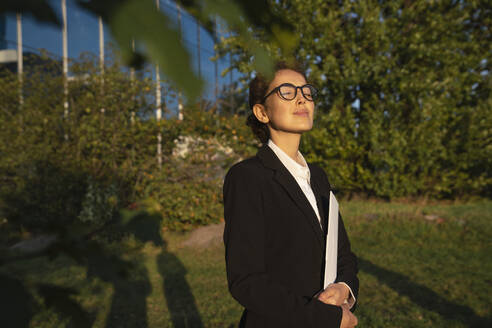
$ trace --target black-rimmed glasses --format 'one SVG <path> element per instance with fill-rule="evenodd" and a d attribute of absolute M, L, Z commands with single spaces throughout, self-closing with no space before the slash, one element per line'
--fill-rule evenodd
<path fill-rule="evenodd" d="M 317 93 L 317 89 L 313 86 L 309 84 L 306 84 L 302 86 L 295 86 L 290 83 L 283 83 L 272 90 L 263 98 L 263 102 L 273 93 L 277 92 L 280 97 L 285 100 L 289 101 L 295 99 L 297 95 L 297 89 L 300 89 L 302 94 L 305 99 L 309 101 L 313 101 L 316 97 Z"/>

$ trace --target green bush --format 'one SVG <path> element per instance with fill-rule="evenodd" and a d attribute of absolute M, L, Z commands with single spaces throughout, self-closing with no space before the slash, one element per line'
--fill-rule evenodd
<path fill-rule="evenodd" d="M 167 229 L 182 230 L 219 221 L 222 216 L 221 201 L 221 186 L 225 170 L 236 161 L 254 154 L 258 144 L 246 125 L 244 117 L 231 114 L 218 114 L 215 107 L 200 109 L 198 105 L 185 105 L 184 120 L 169 118 L 158 121 L 154 118 L 154 86 L 145 71 L 138 72 L 133 81 L 117 61 L 106 67 L 103 83 L 95 56 L 85 55 L 71 65 L 72 80 L 69 84 L 69 110 L 67 115 L 63 106 L 62 79 L 56 72 L 56 61 L 53 69 L 36 67 L 26 73 L 23 106 L 19 107 L 17 90 L 19 86 L 15 74 L 6 74 L 0 78 L 0 102 L 5 105 L 0 114 L 0 121 L 5 128 L 0 131 L 0 154 L 4 156 L 0 166 L 0 216 L 12 225 L 31 229 L 52 226 L 83 223 L 87 225 L 101 227 L 110 222 L 119 211 L 151 199 L 159 204 L 163 216 L 162 227 Z M 193 140 L 186 155 L 176 155 L 176 147 L 182 140 Z M 162 137 L 162 168 L 156 162 L 158 134 Z M 168 87 L 166 94 L 172 98 L 174 89 Z"/>
<path fill-rule="evenodd" d="M 70 224 L 78 216 L 82 209 L 82 203 L 87 187 L 86 176 L 78 169 L 73 170 L 66 167 L 60 167 L 47 161 L 35 161 L 14 171 L 18 183 L 2 189 L 3 213 L 10 223 L 30 229 L 41 230 L 54 226 Z"/>
<path fill-rule="evenodd" d="M 222 183 L 227 169 L 235 162 L 244 157 L 250 156 L 254 149 L 254 139 L 245 133 L 242 119 L 237 116 L 227 118 L 194 109 L 189 107 L 182 122 L 175 121 L 180 130 L 180 136 L 174 139 L 174 147 L 172 153 L 166 154 L 161 168 L 155 167 L 145 173 L 139 188 L 141 198 L 155 200 L 159 205 L 159 210 L 163 217 L 162 224 L 164 228 L 174 230 L 188 230 L 196 226 L 219 222 L 223 216 L 222 199 Z M 241 131 L 249 137 L 249 142 L 240 142 L 245 139 L 244 135 L 238 135 Z"/>

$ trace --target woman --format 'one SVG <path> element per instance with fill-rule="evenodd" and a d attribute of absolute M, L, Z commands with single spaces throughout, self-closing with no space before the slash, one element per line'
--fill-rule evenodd
<path fill-rule="evenodd" d="M 247 123 L 263 144 L 255 156 L 235 164 L 227 173 L 224 183 L 224 214 L 225 220 L 224 241 L 226 249 L 226 264 L 229 289 L 232 295 L 245 309 L 239 327 L 354 327 L 358 320 L 351 312 L 358 292 L 357 265 L 356 257 L 351 251 L 349 242 L 341 217 L 338 222 L 338 255 L 335 259 L 336 268 L 328 268 L 336 273 L 336 280 L 324 290 L 325 253 L 330 187 L 324 171 L 318 166 L 306 163 L 298 149 L 302 133 L 311 130 L 313 124 L 315 89 L 306 82 L 306 77 L 300 69 L 282 64 L 277 65 L 273 80 L 267 81 L 261 76 L 257 76 L 250 84 L 249 104 L 252 111 Z"/>

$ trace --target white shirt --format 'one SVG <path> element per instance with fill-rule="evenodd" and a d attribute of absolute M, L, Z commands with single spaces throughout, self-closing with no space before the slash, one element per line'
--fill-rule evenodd
<path fill-rule="evenodd" d="M 300 164 L 289 156 L 281 149 L 270 139 L 269 139 L 267 144 L 273 151 L 282 163 L 287 169 L 296 181 L 311 205 L 321 225 L 321 221 L 317 204 L 316 199 L 310 184 L 310 171 L 308 166 L 304 158 L 298 149 L 297 153 L 297 157 L 302 164 Z M 338 282 L 345 285 L 349 290 L 350 295 L 348 301 L 350 308 L 355 304 L 355 298 L 350 287 L 345 282 Z"/>

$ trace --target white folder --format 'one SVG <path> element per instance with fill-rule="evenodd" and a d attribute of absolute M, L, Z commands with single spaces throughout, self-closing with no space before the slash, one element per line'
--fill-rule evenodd
<path fill-rule="evenodd" d="M 327 236 L 326 240 L 325 259 L 325 269 L 324 284 L 324 288 L 335 281 L 337 274 L 337 260 L 338 238 L 339 205 L 332 191 L 330 191 L 329 209 L 328 228 Z"/>

